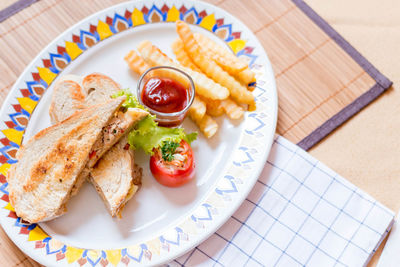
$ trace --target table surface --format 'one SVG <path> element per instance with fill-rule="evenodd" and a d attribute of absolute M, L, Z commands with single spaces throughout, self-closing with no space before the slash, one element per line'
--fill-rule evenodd
<path fill-rule="evenodd" d="M 400 144 L 399 140 L 400 120 L 400 94 L 399 90 L 400 78 L 400 52 L 398 46 L 400 39 L 400 3 L 395 0 L 383 0 L 379 1 L 369 0 L 341 0 L 331 1 L 305 0 L 309 5 L 326 20 L 356 48 L 362 54 L 383 73 L 394 82 L 393 87 L 387 92 L 311 150 L 311 154 L 326 164 L 331 168 L 396 212 L 400 209 L 399 193 L 400 189 Z M 370 266 L 376 265 L 380 251 L 372 260 Z"/>
<path fill-rule="evenodd" d="M 326 20 L 372 63 L 384 74 L 394 82 L 393 88 L 346 123 L 311 150 L 311 154 L 340 174 L 384 204 L 395 211 L 400 210 L 400 201 L 398 201 L 398 192 L 400 192 L 400 145 L 398 134 L 400 127 L 400 116 L 396 116 L 400 110 L 400 93 L 397 87 L 400 82 L 400 53 L 398 47 L 400 39 L 400 3 L 396 0 L 354 0 L 350 1 L 344 0 L 329 1 L 305 0 L 309 5 Z M 371 262 L 370 266 L 376 265 L 380 252 L 379 250 Z"/>

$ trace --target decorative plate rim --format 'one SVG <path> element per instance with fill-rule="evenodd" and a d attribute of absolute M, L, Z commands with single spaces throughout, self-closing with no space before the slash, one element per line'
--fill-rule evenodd
<path fill-rule="evenodd" d="M 0 190 L 3 194 L 0 203 L 0 222 L 7 234 L 18 247 L 35 260 L 43 264 L 63 264 L 78 263 L 78 258 L 95 267 L 101 260 L 115 266 L 121 263 L 161 264 L 178 257 L 202 242 L 223 225 L 226 221 L 239 207 L 254 185 L 262 170 L 272 145 L 277 119 L 277 93 L 272 69 L 266 53 L 255 36 L 242 22 L 226 11 L 211 4 L 199 1 L 157 0 L 151 2 L 143 0 L 126 2 L 109 7 L 83 19 L 60 34 L 41 51 L 23 71 L 8 94 L 0 111 L 0 122 L 6 126 L 0 125 L 0 153 L 0 157 L 7 158 L 6 162 L 0 161 Z M 229 31 L 225 40 L 236 54 L 249 57 L 259 78 L 258 82 L 265 82 L 256 87 L 258 108 L 256 112 L 249 112 L 246 116 L 246 120 L 252 119 L 257 123 L 255 129 L 246 129 L 247 139 L 242 136 L 238 151 L 234 151 L 232 166 L 225 175 L 220 177 L 212 191 L 208 192 L 203 203 L 198 205 L 197 210 L 203 207 L 213 223 L 208 223 L 205 218 L 195 216 L 196 211 L 191 215 L 192 222 L 185 221 L 174 228 L 169 229 L 155 241 L 151 240 L 125 248 L 100 250 L 76 248 L 62 243 L 50 237 L 37 225 L 24 226 L 16 216 L 8 202 L 7 185 L 3 178 L 7 170 L 5 166 L 13 158 L 8 147 L 17 149 L 19 137 L 21 142 L 30 117 L 41 97 L 62 69 L 54 63 L 54 57 L 48 58 L 52 48 L 62 41 L 66 44 L 56 56 L 67 65 L 90 47 L 86 40 L 68 41 L 74 30 L 85 26 L 93 19 L 97 18 L 97 26 L 90 24 L 88 31 L 80 28 L 80 32 L 85 32 L 97 43 L 120 32 L 116 22 L 119 18 L 127 27 L 121 31 L 130 29 L 142 24 L 153 23 L 154 12 L 158 12 L 160 22 L 165 22 L 172 17 L 187 20 L 191 14 L 194 23 L 218 35 L 221 30 Z M 229 208 L 225 208 L 220 215 L 212 213 L 219 210 L 208 203 L 232 201 L 230 194 L 239 192 L 230 204 Z M 19 136 L 11 138 L 13 133 L 4 134 L 4 130 L 10 129 L 8 122 L 14 125 L 14 130 L 19 128 Z M 26 81 L 28 74 L 32 74 L 37 89 L 32 89 Z M 176 241 L 165 238 L 170 230 L 176 230 Z M 67 42 L 78 52 L 82 51 L 77 55 L 66 50 Z M 192 237 L 195 226 L 204 229 L 200 233 Z M 262 140 L 265 150 L 257 151 L 256 146 Z M 113 21 L 109 22 L 107 13 L 115 11 Z M 247 181 L 243 182 L 248 171 L 248 167 L 253 173 Z M 252 54 L 254 48 L 260 53 L 259 59 Z M 25 116 L 27 120 L 25 125 L 17 119 Z M 222 24 L 220 18 L 214 18 L 216 13 L 222 14 Z M 19 105 L 11 105 L 14 99 L 18 99 Z M 156 248 L 149 248 L 148 242 L 153 242 Z M 249 40 L 239 38 L 243 32 Z M 117 10 L 125 9 L 125 14 L 121 15 Z M 232 24 L 224 24 L 224 19 L 228 19 Z M 233 32 L 232 28 L 244 30 L 240 32 Z M 28 89 L 20 89 L 24 84 L 28 85 Z M 253 47 L 246 46 L 246 42 L 251 42 Z M 8 115 L 7 110 L 18 112 Z M 38 67 L 42 60 L 45 67 Z M 254 63 L 258 61 L 263 61 L 262 65 Z M 252 167 L 248 163 L 259 163 Z M 208 17 L 209 21 L 201 25 Z M 32 73 L 37 68 L 39 73 Z M 242 156 L 246 156 L 245 160 L 241 161 Z M 105 21 L 100 19 L 107 15 Z M 231 175 L 232 170 L 238 172 Z M 180 242 L 186 238 L 188 242 Z M 264 84 L 268 89 L 261 88 Z M 92 26 L 96 28 L 93 34 Z M 22 104 L 19 99 L 25 99 Z M 184 224 L 186 228 L 179 227 Z M 192 7 L 188 10 L 185 6 Z M 127 10 L 131 13 L 127 16 Z M 40 91 L 40 85 L 44 91 Z M 29 99 L 37 103 L 29 102 Z M 268 136 L 264 136 L 264 131 Z"/>

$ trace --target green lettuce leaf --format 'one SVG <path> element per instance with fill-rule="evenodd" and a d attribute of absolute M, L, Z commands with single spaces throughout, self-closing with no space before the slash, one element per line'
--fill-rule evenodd
<path fill-rule="evenodd" d="M 121 105 L 125 108 L 140 108 L 147 111 L 147 109 L 143 106 L 141 105 L 137 99 L 129 90 L 130 89 L 123 89 L 119 91 L 112 95 L 112 98 L 116 98 L 122 96 L 126 96 L 126 99 L 125 102 Z"/>
<path fill-rule="evenodd" d="M 193 141 L 197 138 L 197 133 L 186 134 L 183 128 L 171 128 L 158 126 L 154 115 L 148 115 L 146 118 L 139 122 L 129 134 L 128 139 L 129 143 L 133 149 L 143 149 L 145 153 L 152 155 L 153 153 L 153 149 L 162 147 L 164 142 L 169 142 L 180 143 L 182 139 L 190 144 Z M 125 95 L 127 100 L 123 103 L 123 107 L 128 108 L 140 108 L 146 110 L 146 108 L 139 104 L 139 102 L 133 94 L 129 90 L 125 89 L 120 91 L 113 95 L 113 97 L 117 97 Z"/>
<path fill-rule="evenodd" d="M 197 139 L 197 137 L 198 133 L 196 132 L 192 132 L 194 133 L 186 134 L 185 132 L 185 135 L 184 139 L 187 143 L 191 144 L 193 141 Z"/>

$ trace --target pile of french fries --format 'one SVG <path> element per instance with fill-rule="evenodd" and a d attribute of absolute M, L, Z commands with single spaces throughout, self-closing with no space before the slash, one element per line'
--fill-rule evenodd
<path fill-rule="evenodd" d="M 167 66 L 174 67 L 183 71 L 190 75 L 195 85 L 196 95 L 193 103 L 189 110 L 189 116 L 196 124 L 204 135 L 208 138 L 212 137 L 218 131 L 218 125 L 213 118 L 225 114 L 231 119 L 236 120 L 242 118 L 244 113 L 243 105 L 248 105 L 248 110 L 255 110 L 255 101 L 248 84 L 255 82 L 255 74 L 250 69 L 248 65 L 225 48 L 219 45 L 207 37 L 199 33 L 193 33 L 187 24 L 182 21 L 176 21 L 176 27 L 179 38 L 172 43 L 172 49 L 178 62 L 174 61 L 166 55 L 149 41 L 144 41 L 137 47 L 138 53 L 132 49 L 124 58 L 131 70 L 141 75 L 150 67 L 159 66 Z M 178 81 L 183 77 L 176 75 L 175 79 Z M 171 73 L 168 75 L 175 75 Z"/>

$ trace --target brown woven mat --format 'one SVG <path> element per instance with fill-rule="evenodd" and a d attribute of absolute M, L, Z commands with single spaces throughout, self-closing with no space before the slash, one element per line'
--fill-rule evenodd
<path fill-rule="evenodd" d="M 390 86 L 391 82 L 380 73 L 322 19 L 300 0 L 208 0 L 212 3 L 228 11 L 243 21 L 258 37 L 268 54 L 275 72 L 279 97 L 279 115 L 277 132 L 307 150 L 377 97 Z M 48 0 L 37 2 L 27 7 L 0 23 L 0 75 L 0 106 L 16 79 L 31 60 L 51 41 L 69 27 L 91 14 L 110 6 L 125 1 L 121 0 Z M 30 266 L 38 265 L 28 258 L 0 230 L 0 240 L 2 244 L 0 251 L 0 262 L 12 266 L 19 264 Z M 20 0 L 16 3 L 25 3 L 31 0 Z"/>
<path fill-rule="evenodd" d="M 1 0 L 0 3 L 0 22 L 4 21 L 4 20 L 30 5 L 39 0 Z"/>

